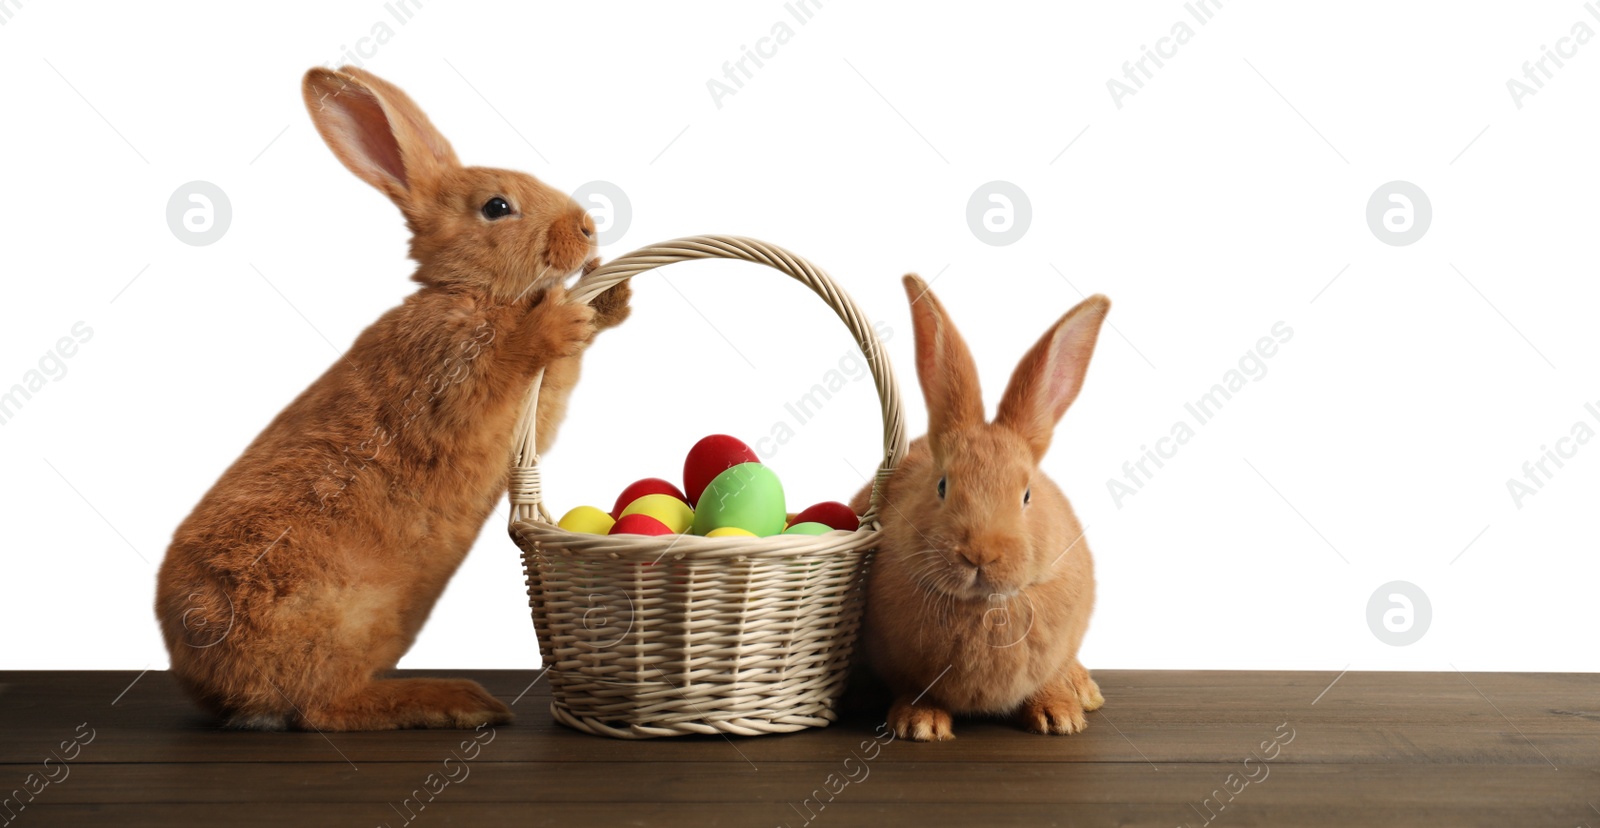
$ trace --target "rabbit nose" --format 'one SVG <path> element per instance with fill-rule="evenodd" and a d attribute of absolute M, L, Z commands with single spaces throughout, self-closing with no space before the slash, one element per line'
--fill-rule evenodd
<path fill-rule="evenodd" d="M 595 227 L 592 217 L 586 212 L 581 214 L 579 222 L 579 230 L 586 239 L 593 240 L 595 236 Z"/>
<path fill-rule="evenodd" d="M 962 558 L 975 568 L 981 569 L 994 563 L 998 559 L 998 554 L 992 550 L 986 545 L 969 545 L 963 546 L 959 553 Z"/>

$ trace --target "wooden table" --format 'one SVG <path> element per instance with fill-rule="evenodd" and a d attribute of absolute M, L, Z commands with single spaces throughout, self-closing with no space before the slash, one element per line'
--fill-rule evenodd
<path fill-rule="evenodd" d="M 864 752 L 880 719 L 859 718 L 799 734 L 739 739 L 708 737 L 626 743 L 578 734 L 550 722 L 548 692 L 532 671 L 436 672 L 474 677 L 514 707 L 520 719 L 463 752 L 464 732 L 426 731 L 350 734 L 227 732 L 203 719 L 162 672 L 0 672 L 0 792 L 26 801 L 25 786 L 54 778 L 8 824 L 19 826 L 352 826 L 649 825 L 720 826 L 1066 825 L 1183 826 L 1600 826 L 1600 674 L 1511 674 L 1101 671 L 1096 674 L 1108 701 L 1083 735 L 1037 737 L 1000 722 L 957 722 L 957 741 L 939 744 L 891 743 Z"/>

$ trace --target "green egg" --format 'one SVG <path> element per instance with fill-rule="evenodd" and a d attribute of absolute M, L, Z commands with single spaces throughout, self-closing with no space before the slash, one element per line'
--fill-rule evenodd
<path fill-rule="evenodd" d="M 783 532 L 783 534 L 792 535 L 818 535 L 833 531 L 833 528 L 825 524 L 817 522 L 803 522 L 791 526 Z"/>
<path fill-rule="evenodd" d="M 782 534 L 787 516 L 783 488 L 776 474 L 761 463 L 749 462 L 732 466 L 716 476 L 701 494 L 691 530 L 693 534 L 704 535 L 716 528 L 735 527 L 762 537 Z"/>

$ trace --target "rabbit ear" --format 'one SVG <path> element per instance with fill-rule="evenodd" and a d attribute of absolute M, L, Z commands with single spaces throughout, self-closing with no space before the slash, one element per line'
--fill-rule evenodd
<path fill-rule="evenodd" d="M 936 458 L 943 459 L 943 441 L 950 432 L 983 421 L 983 407 L 976 367 L 969 350 L 941 304 L 923 280 L 913 274 L 904 277 L 903 282 L 911 304 L 916 352 L 916 367 L 929 413 L 929 437 Z"/>
<path fill-rule="evenodd" d="M 360 178 L 389 195 L 404 211 L 434 191 L 445 169 L 459 166 L 454 151 L 417 105 L 403 91 L 373 74 L 350 66 L 337 71 L 319 67 L 308 71 L 303 82 L 303 97 L 319 133 L 343 164 Z"/>
<path fill-rule="evenodd" d="M 1012 428 L 1028 441 L 1037 458 L 1042 458 L 1048 449 L 1055 426 L 1079 393 L 1103 322 L 1111 304 L 1104 295 L 1095 294 L 1077 305 L 1052 326 L 1024 357 L 1014 372 L 1000 405 L 995 423 Z"/>

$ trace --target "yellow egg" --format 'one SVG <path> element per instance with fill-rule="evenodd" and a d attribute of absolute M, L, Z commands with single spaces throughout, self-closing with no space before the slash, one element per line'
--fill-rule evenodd
<path fill-rule="evenodd" d="M 704 536 L 708 537 L 759 537 L 753 533 L 743 529 L 729 526 L 717 528 L 710 531 Z"/>
<path fill-rule="evenodd" d="M 673 533 L 684 533 L 694 521 L 694 512 L 685 502 L 669 494 L 652 494 L 640 497 L 627 506 L 618 517 L 620 518 L 632 514 L 643 514 L 654 518 L 669 527 Z"/>
<path fill-rule="evenodd" d="M 592 506 L 578 506 L 567 512 L 558 523 L 558 527 L 573 533 L 604 535 L 608 534 L 614 521 L 607 512 Z"/>

